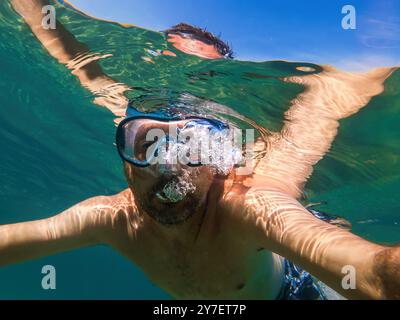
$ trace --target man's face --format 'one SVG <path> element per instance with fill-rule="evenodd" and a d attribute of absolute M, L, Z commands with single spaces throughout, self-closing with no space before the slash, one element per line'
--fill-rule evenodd
<path fill-rule="evenodd" d="M 125 162 L 125 173 L 130 187 L 138 204 L 139 208 L 149 215 L 159 223 L 165 225 L 176 225 L 184 222 L 206 205 L 207 195 L 213 181 L 214 175 L 209 167 L 203 166 L 194 168 L 186 166 L 181 166 L 175 170 L 165 170 L 161 165 L 153 165 L 146 168 L 141 168 Z"/>
<path fill-rule="evenodd" d="M 216 59 L 224 57 L 216 50 L 213 44 L 208 44 L 202 41 L 181 35 L 175 34 L 168 34 L 168 42 L 173 43 L 174 47 L 183 52 L 188 54 L 195 55 L 202 58 L 211 59 Z"/>
<path fill-rule="evenodd" d="M 144 211 L 161 224 L 170 225 L 181 223 L 206 206 L 207 195 L 216 175 L 221 176 L 227 176 L 235 164 L 241 161 L 242 157 L 241 152 L 232 142 L 231 130 L 221 128 L 216 121 L 212 122 L 203 118 L 168 121 L 161 121 L 153 119 L 133 117 L 121 125 L 120 129 L 123 130 L 123 140 L 118 144 L 120 152 L 126 160 L 125 167 L 125 173 L 130 187 L 140 210 Z M 194 167 L 200 163 L 204 165 Z M 156 131 L 158 135 L 153 135 Z"/>

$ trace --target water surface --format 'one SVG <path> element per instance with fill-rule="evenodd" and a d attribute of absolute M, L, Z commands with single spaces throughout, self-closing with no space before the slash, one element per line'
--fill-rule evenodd
<path fill-rule="evenodd" d="M 114 116 L 109 110 L 93 104 L 94 95 L 83 88 L 67 68 L 52 58 L 31 33 L 30 29 L 10 7 L 7 1 L 0 1 L 0 150 L 0 223 L 4 224 L 47 217 L 91 196 L 115 194 L 127 186 L 123 176 L 122 164 L 113 145 L 115 131 Z M 271 131 L 279 131 L 283 124 L 283 116 L 293 98 L 304 90 L 302 86 L 280 81 L 282 77 L 317 73 L 322 69 L 318 65 L 277 61 L 257 63 L 253 62 L 220 60 L 210 61 L 176 52 L 178 57 L 154 56 L 151 52 L 161 49 L 171 49 L 163 34 L 135 27 L 127 27 L 82 16 L 70 9 L 57 6 L 58 20 L 81 42 L 87 45 L 91 53 L 113 55 L 98 62 L 107 75 L 133 89 L 125 94 L 144 109 L 157 108 L 165 102 L 175 103 L 186 94 L 226 106 Z M 340 131 L 329 153 L 318 164 L 307 186 L 305 203 L 321 201 L 327 202 L 319 209 L 341 215 L 353 223 L 353 232 L 372 240 L 391 244 L 399 240 L 400 222 L 400 205 L 398 199 L 400 188 L 400 129 L 400 72 L 396 71 L 385 83 L 385 91 L 374 99 L 356 115 L 341 121 Z M 127 298 L 132 299 L 163 298 L 168 296 L 148 281 L 138 268 L 109 248 L 101 246 L 79 250 L 0 269 L 0 298 L 76 298 Z M 57 290 L 47 292 L 41 289 L 41 267 L 47 263 L 57 268 Z M 297 67 L 310 67 L 312 71 L 302 71 Z"/>

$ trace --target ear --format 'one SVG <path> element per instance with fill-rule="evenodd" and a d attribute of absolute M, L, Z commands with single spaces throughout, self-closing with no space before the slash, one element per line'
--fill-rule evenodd
<path fill-rule="evenodd" d="M 124 162 L 124 173 L 129 185 L 130 185 L 130 182 L 133 181 L 133 165 L 125 161 Z"/>

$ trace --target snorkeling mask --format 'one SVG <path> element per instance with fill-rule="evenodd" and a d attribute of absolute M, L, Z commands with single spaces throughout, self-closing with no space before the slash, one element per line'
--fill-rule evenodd
<path fill-rule="evenodd" d="M 230 128 L 227 124 L 219 120 L 202 117 L 179 115 L 171 115 L 162 111 L 146 113 L 138 111 L 130 102 L 127 109 L 126 117 L 118 126 L 116 136 L 116 144 L 119 155 L 124 160 L 138 167 L 147 167 L 155 163 L 163 156 L 175 146 L 183 147 L 187 141 L 179 141 L 179 133 L 184 130 L 195 132 L 201 130 L 212 133 L 219 132 Z M 202 166 L 201 156 L 195 152 L 185 164 L 191 167 Z"/>

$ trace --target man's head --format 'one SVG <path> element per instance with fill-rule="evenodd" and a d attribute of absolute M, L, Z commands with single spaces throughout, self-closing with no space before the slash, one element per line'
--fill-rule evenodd
<path fill-rule="evenodd" d="M 182 223 L 196 213 L 204 209 L 209 191 L 215 181 L 215 177 L 226 177 L 230 174 L 233 167 L 242 160 L 241 149 L 232 144 L 232 131 L 227 124 L 216 119 L 197 118 L 175 119 L 168 118 L 163 119 L 161 115 L 141 115 L 128 117 L 120 123 L 117 132 L 117 145 L 119 153 L 125 161 L 125 173 L 130 187 L 141 210 L 148 214 L 158 222 L 165 225 L 174 225 Z"/>
<path fill-rule="evenodd" d="M 209 59 L 228 58 L 233 58 L 233 52 L 229 46 L 213 34 L 203 29 L 195 27 L 185 23 L 181 23 L 165 31 L 168 36 L 168 41 L 172 43 L 179 50 L 186 53 Z"/>

